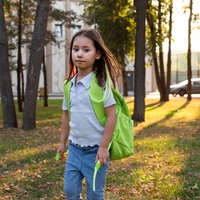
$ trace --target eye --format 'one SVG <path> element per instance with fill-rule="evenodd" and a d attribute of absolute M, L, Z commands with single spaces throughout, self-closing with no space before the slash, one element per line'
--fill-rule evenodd
<path fill-rule="evenodd" d="M 87 52 L 85 53 L 89 52 L 89 49 L 84 49 L 84 52 Z"/>
<path fill-rule="evenodd" d="M 78 50 L 78 48 L 74 47 L 72 50 L 75 52 L 79 51 Z"/>

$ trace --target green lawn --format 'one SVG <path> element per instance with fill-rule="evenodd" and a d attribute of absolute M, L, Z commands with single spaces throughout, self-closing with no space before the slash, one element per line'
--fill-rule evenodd
<path fill-rule="evenodd" d="M 131 157 L 123 160 L 111 162 L 107 179 L 107 184 L 105 191 L 106 200 L 157 200 L 191 200 L 200 199 L 200 99 L 194 99 L 190 102 L 183 98 L 174 98 L 167 102 L 160 103 L 158 99 L 146 99 L 146 103 L 145 122 L 140 124 L 134 128 L 135 142 L 135 154 Z M 2 129 L 2 112 L 0 107 L 0 199 L 28 199 L 32 200 L 36 199 L 43 200 L 65 199 L 63 191 L 63 173 L 65 161 L 55 161 L 55 155 L 59 142 L 60 126 L 61 108 L 62 100 L 53 100 L 49 99 L 49 108 L 43 108 L 43 100 L 38 100 L 37 111 L 37 130 L 27 131 L 20 129 Z M 129 107 L 132 113 L 133 107 L 133 98 L 128 99 Z M 22 114 L 17 113 L 19 126 L 21 127 L 21 123 Z"/>

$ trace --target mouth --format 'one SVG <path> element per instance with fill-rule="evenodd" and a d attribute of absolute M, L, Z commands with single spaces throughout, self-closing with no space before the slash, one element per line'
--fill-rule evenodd
<path fill-rule="evenodd" d="M 80 60 L 76 60 L 77 63 L 83 63 L 85 61 Z"/>

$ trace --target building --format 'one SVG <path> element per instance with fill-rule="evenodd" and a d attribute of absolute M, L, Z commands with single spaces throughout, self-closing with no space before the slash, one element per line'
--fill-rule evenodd
<path fill-rule="evenodd" d="M 65 75 L 66 77 L 68 58 L 68 53 L 65 46 L 69 46 L 72 35 L 80 28 L 85 28 L 89 27 L 82 22 L 78 23 L 76 28 L 67 28 L 58 21 L 51 22 L 53 23 L 48 23 L 47 28 L 48 30 L 55 31 L 57 36 L 59 40 L 63 40 L 65 41 L 61 47 L 59 48 L 55 46 L 48 44 L 45 50 L 46 56 L 45 55 L 47 74 L 47 84 L 49 93 L 59 93 L 63 92 L 63 82 Z M 78 14 L 82 14 L 84 10 L 84 7 L 79 5 L 82 0 L 61 0 L 55 2 L 54 6 L 59 9 L 67 11 L 72 10 Z M 153 74 L 153 68 L 149 66 L 146 70 L 146 92 L 155 91 L 156 87 L 155 86 L 155 80 L 152 75 Z M 130 63 L 130 66 L 127 66 L 127 78 L 129 85 L 129 91 L 133 93 L 134 77 L 134 67 Z M 16 72 L 12 72 L 12 84 L 13 92 L 16 93 L 17 91 L 17 76 Z M 23 47 L 22 52 L 23 57 L 22 62 L 28 64 L 29 56 L 28 49 Z M 42 69 L 41 71 L 38 90 L 44 87 L 44 81 Z M 24 72 L 24 80 L 26 83 L 26 72 Z"/>

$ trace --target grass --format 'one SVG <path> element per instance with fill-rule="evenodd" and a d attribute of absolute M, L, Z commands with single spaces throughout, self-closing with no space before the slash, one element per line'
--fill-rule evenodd
<path fill-rule="evenodd" d="M 145 122 L 140 124 L 134 128 L 135 142 L 135 154 L 131 157 L 123 160 L 111 162 L 107 178 L 107 184 L 105 190 L 105 200 L 164 200 L 190 200 L 200 199 L 200 103 L 199 99 L 194 99 L 189 102 L 183 98 L 174 98 L 167 102 L 163 103 L 156 99 L 146 99 L 146 103 Z M 0 199 L 27 199 L 31 200 L 37 199 L 42 200 L 46 199 L 50 200 L 65 199 L 63 191 L 63 173 L 65 162 L 63 161 L 56 162 L 54 158 L 59 142 L 60 126 L 61 108 L 62 100 L 49 100 L 49 107 L 44 109 L 42 100 L 38 100 L 37 109 L 37 130 L 25 131 L 21 129 L 8 129 L 0 128 Z M 133 98 L 130 98 L 128 104 L 131 111 L 133 110 Z M 22 113 L 17 113 L 19 126 L 21 126 Z M 0 126 L 2 126 L 2 112 L 0 109 Z"/>

